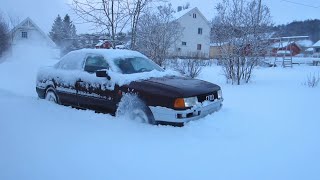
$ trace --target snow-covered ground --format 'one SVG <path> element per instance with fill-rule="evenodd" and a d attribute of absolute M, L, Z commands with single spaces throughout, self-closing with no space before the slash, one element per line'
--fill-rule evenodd
<path fill-rule="evenodd" d="M 222 85 L 225 100 L 223 108 L 218 112 L 180 128 L 168 126 L 153 126 L 130 121 L 129 119 L 119 118 L 104 114 L 97 114 L 89 110 L 79 110 L 68 107 L 56 105 L 37 98 L 35 87 L 36 70 L 39 66 L 51 64 L 57 61 L 44 59 L 26 57 L 13 59 L 0 64 L 0 176 L 1 180 L 100 179 L 144 179 L 153 180 L 176 179 L 259 180 L 299 180 L 303 179 L 316 180 L 320 179 L 320 87 L 312 88 L 303 85 L 309 74 L 320 73 L 320 68 L 302 65 L 296 65 L 292 68 L 260 68 L 256 70 L 252 82 L 246 85 L 236 86 L 225 84 L 220 68 L 215 66 L 205 68 L 199 78 Z"/>

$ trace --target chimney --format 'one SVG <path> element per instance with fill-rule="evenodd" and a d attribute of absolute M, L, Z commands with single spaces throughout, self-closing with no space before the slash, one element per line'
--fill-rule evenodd
<path fill-rule="evenodd" d="M 178 6 L 177 11 L 177 12 L 182 11 L 182 6 Z"/>

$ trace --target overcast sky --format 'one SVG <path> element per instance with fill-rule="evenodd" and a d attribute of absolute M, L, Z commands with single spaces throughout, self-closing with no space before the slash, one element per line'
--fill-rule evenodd
<path fill-rule="evenodd" d="M 53 21 L 58 14 L 64 16 L 67 12 L 74 19 L 75 17 L 68 4 L 71 0 L 0 0 L 0 9 L 4 15 L 9 15 L 15 17 L 19 17 L 20 21 L 28 17 L 34 20 L 36 24 L 46 32 L 46 33 L 50 31 Z M 262 4 L 263 3 L 270 7 L 271 13 L 273 17 L 273 21 L 277 24 L 285 24 L 297 20 L 316 19 L 320 19 L 320 0 L 262 0 Z M 183 5 L 188 1 L 192 7 L 198 7 L 203 14 L 210 20 L 214 17 L 215 13 L 214 7 L 221 0 L 169 0 L 174 7 L 179 5 Z M 88 25 L 75 24 L 79 33 L 83 33 L 88 31 Z"/>

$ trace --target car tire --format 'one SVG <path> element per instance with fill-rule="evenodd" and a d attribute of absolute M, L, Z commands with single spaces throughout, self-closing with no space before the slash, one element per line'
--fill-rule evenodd
<path fill-rule="evenodd" d="M 54 89 L 50 87 L 50 88 L 47 89 L 45 95 L 45 99 L 49 101 L 54 103 L 59 104 L 59 99 L 57 95 L 56 94 Z"/>
<path fill-rule="evenodd" d="M 127 94 L 122 97 L 117 109 L 116 116 L 125 116 L 132 120 L 144 123 L 151 124 L 156 124 L 156 122 L 152 113 L 150 109 L 141 99 L 136 96 L 138 95 L 128 94 Z"/>

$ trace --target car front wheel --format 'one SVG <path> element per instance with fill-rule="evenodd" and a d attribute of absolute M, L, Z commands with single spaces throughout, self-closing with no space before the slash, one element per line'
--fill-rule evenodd
<path fill-rule="evenodd" d="M 124 95 L 119 103 L 116 114 L 118 116 L 124 116 L 132 120 L 144 123 L 152 124 L 156 124 L 154 117 L 149 107 L 145 105 L 145 104 L 141 99 L 136 96 L 138 95 L 129 94 L 125 94 L 127 95 Z"/>
<path fill-rule="evenodd" d="M 58 98 L 56 94 L 52 88 L 48 88 L 46 92 L 45 99 L 49 101 L 54 103 L 59 104 Z"/>

